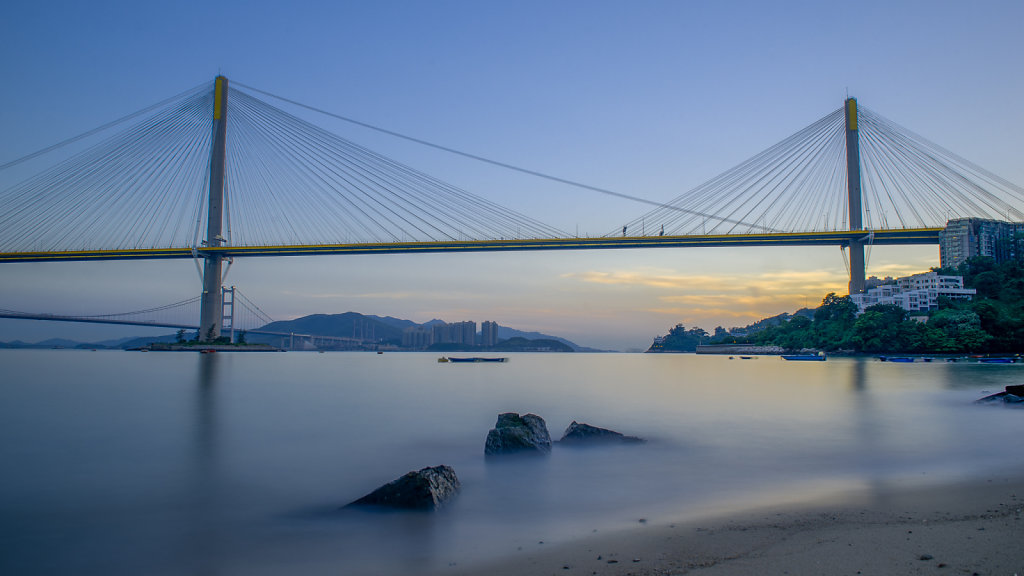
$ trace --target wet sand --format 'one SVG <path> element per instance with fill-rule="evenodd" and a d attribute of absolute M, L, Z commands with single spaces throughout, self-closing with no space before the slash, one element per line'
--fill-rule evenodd
<path fill-rule="evenodd" d="M 637 576 L 692 574 L 722 576 L 755 574 L 900 575 L 935 574 L 964 575 L 1024 575 L 1024 465 L 1014 469 L 967 481 L 939 484 L 910 480 L 850 491 L 813 501 L 748 510 L 720 517 L 658 525 L 638 519 L 635 527 L 613 533 L 597 533 L 584 539 L 560 545 L 536 544 L 486 564 L 450 566 L 436 574 L 450 576 L 485 574 L 500 576 L 562 575 L 632 575 Z"/>

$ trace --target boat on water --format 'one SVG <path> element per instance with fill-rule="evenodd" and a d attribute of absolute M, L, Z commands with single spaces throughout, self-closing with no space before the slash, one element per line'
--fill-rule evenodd
<path fill-rule="evenodd" d="M 980 358 L 979 362 L 983 363 L 996 364 L 1010 364 L 1014 363 L 1014 358 Z"/>
<path fill-rule="evenodd" d="M 916 360 L 912 357 L 888 357 L 882 356 L 878 359 L 883 362 L 906 363 L 912 363 Z"/>
<path fill-rule="evenodd" d="M 449 362 L 454 363 L 494 363 L 507 362 L 509 358 L 503 357 L 496 357 L 492 358 L 486 357 L 469 357 L 465 358 L 457 357 L 442 357 L 438 359 L 438 363 L 445 363 Z"/>
<path fill-rule="evenodd" d="M 825 361 L 827 357 L 823 354 L 807 354 L 785 355 L 780 356 L 785 360 L 790 361 Z"/>

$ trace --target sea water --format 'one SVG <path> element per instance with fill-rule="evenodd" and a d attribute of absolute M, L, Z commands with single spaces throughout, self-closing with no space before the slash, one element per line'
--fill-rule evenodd
<path fill-rule="evenodd" d="M 193 353 L 54 350 L 2 350 L 0 358 L 0 574 L 393 574 L 444 569 L 514 554 L 521 549 L 557 543 L 646 522 L 667 522 L 765 504 L 894 483 L 942 481 L 983 475 L 1010 464 L 1023 412 L 998 406 L 978 406 L 971 401 L 1019 381 L 1024 366 L 944 362 L 895 364 L 869 359 L 830 358 L 827 362 L 786 362 L 777 357 L 731 358 L 722 356 L 611 354 L 514 354 L 503 364 L 439 364 L 435 354 L 294 353 Z M 643 437 L 647 442 L 580 449 L 556 445 L 548 458 L 485 459 L 483 443 L 499 412 L 540 414 L 556 441 L 573 420 Z M 345 504 L 410 471 L 442 464 L 454 467 L 463 490 L 449 506 L 435 513 L 341 509 Z"/>

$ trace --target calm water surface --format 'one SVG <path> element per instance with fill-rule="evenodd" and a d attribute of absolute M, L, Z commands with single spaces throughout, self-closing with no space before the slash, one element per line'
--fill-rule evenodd
<path fill-rule="evenodd" d="M 982 475 L 1011 463 L 1004 439 L 1019 436 L 1021 411 L 970 404 L 974 399 L 1019 381 L 1024 366 L 938 363 L 892 364 L 870 360 L 832 359 L 823 363 L 785 362 L 773 356 L 749 360 L 687 355 L 515 354 L 507 364 L 437 364 L 436 355 L 332 353 L 220 354 L 0 350 L 0 574 L 390 574 L 468 564 L 545 543 L 556 543 L 638 523 L 675 520 L 793 498 L 899 482 L 936 481 Z M 642 445 L 577 449 L 556 447 L 550 458 L 485 461 L 482 445 L 499 412 L 533 412 L 543 417 L 556 440 L 573 419 L 649 439 Z M 339 511 L 339 507 L 408 471 L 440 464 L 453 465 L 464 488 L 453 504 L 436 514 Z"/>

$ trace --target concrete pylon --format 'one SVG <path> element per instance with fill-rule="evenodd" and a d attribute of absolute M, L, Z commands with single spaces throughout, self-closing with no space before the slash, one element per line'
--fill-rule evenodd
<path fill-rule="evenodd" d="M 849 231 L 863 230 L 862 205 L 857 102 L 855 98 L 848 98 L 845 103 L 847 170 L 848 196 L 848 215 Z M 863 293 L 865 289 L 865 263 L 864 244 L 862 240 L 851 240 L 849 244 L 850 260 L 850 271 L 849 294 Z"/>
<path fill-rule="evenodd" d="M 208 248 L 221 246 L 225 241 L 222 235 L 223 219 L 228 89 L 228 79 L 219 75 L 215 81 L 213 120 L 213 133 L 210 169 L 208 207 L 208 224 L 205 245 Z M 203 291 L 201 300 L 199 341 L 211 341 L 220 337 L 222 325 L 223 306 L 222 283 L 222 264 L 223 258 L 220 254 L 199 250 L 204 258 Z"/>

